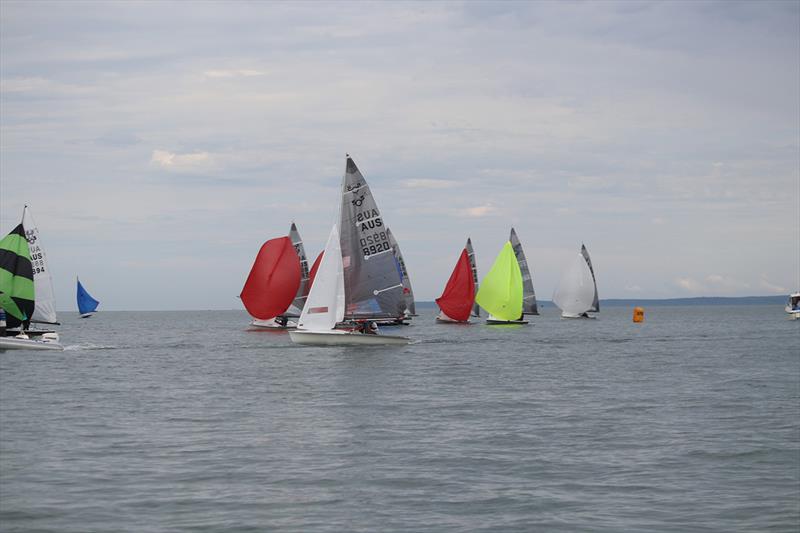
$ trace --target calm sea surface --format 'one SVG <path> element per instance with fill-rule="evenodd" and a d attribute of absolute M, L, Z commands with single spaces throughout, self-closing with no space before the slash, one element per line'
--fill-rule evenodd
<path fill-rule="evenodd" d="M 411 346 L 396 348 L 314 348 L 294 346 L 286 333 L 248 331 L 244 312 L 103 312 L 86 321 L 64 312 L 60 332 L 66 352 L 0 352 L 0 530 L 78 532 L 222 531 L 369 532 L 554 531 L 577 532 L 663 531 L 720 532 L 798 531 L 800 527 L 800 322 L 787 320 L 781 306 L 648 307 L 645 324 L 631 323 L 631 307 L 605 308 L 596 321 L 561 321 L 552 307 L 526 327 L 436 325 L 428 309 L 408 327 L 391 329 L 415 339 Z"/>

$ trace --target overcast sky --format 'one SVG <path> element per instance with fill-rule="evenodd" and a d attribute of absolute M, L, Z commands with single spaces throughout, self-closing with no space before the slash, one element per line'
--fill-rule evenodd
<path fill-rule="evenodd" d="M 784 294 L 800 288 L 800 12 L 799 2 L 290 2 L 0 2 L 0 230 L 4 234 L 19 222 L 25 202 L 31 206 L 53 271 L 59 309 L 73 310 L 76 274 L 105 309 L 233 309 L 256 252 L 265 240 L 286 234 L 294 220 L 312 258 L 322 249 L 338 208 L 338 189 L 349 152 L 370 184 L 384 218 L 401 245 L 418 301 L 438 298 L 468 235 L 473 238 L 480 276 L 485 274 L 514 226 L 525 249 L 539 299 L 549 300 L 561 271 L 584 242 L 592 255 L 601 298 L 652 298 Z"/>

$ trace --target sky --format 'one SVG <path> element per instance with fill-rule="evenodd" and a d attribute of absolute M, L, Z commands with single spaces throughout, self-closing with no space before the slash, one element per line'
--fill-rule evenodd
<path fill-rule="evenodd" d="M 442 2 L 90 2 L 0 1 L 0 233 L 8 233 L 19 221 L 26 203 L 38 224 L 54 281 L 58 309 L 74 311 L 76 275 L 105 310 L 242 309 L 238 296 L 261 243 L 286 234 L 294 220 L 312 258 L 322 249 L 337 212 L 346 152 L 355 159 L 402 250 L 417 300 L 433 300 L 441 293 L 467 237 L 473 238 L 480 276 L 487 272 L 514 226 L 525 250 L 538 299 L 549 300 L 564 268 L 585 243 L 591 255 L 601 298 L 659 298 L 785 294 L 800 289 L 800 1 Z"/>

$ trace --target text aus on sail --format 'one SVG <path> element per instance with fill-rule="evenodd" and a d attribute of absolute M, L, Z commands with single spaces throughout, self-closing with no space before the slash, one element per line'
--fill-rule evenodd
<path fill-rule="evenodd" d="M 361 236 L 359 242 L 364 257 L 366 258 L 372 255 L 386 251 L 391 249 L 388 236 L 385 230 L 381 230 L 384 226 L 377 209 L 373 208 L 356 214 L 356 224 L 359 228 Z"/>

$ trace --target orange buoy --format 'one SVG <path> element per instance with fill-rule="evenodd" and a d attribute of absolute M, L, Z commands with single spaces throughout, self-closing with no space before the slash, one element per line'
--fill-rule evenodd
<path fill-rule="evenodd" d="M 643 322 L 644 320 L 644 308 L 640 307 L 635 307 L 633 311 L 633 322 L 638 323 Z"/>

